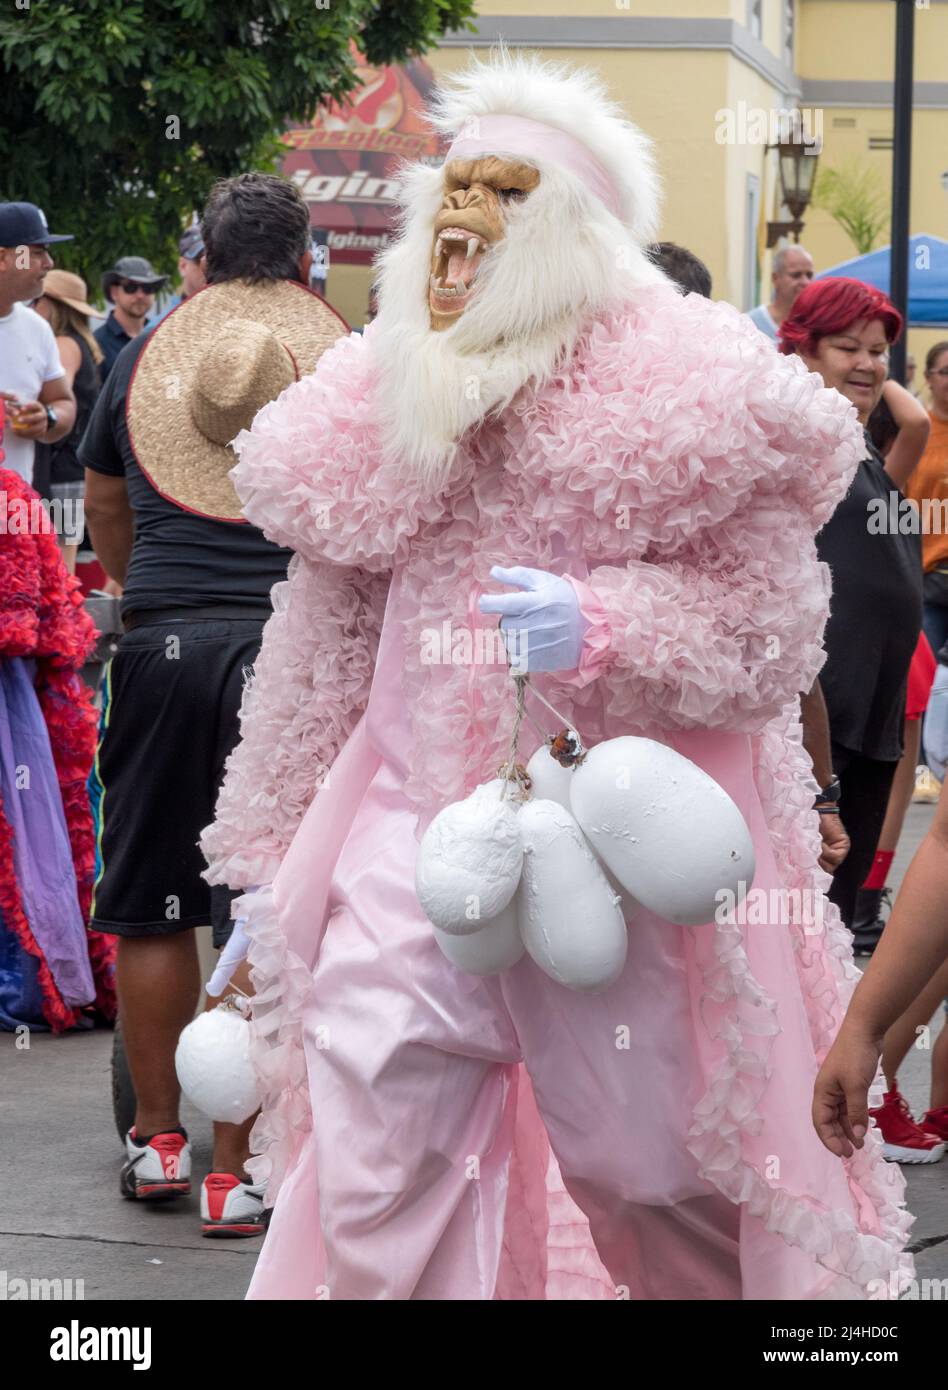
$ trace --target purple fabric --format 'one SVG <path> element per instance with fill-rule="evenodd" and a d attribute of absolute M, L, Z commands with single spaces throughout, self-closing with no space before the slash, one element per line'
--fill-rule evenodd
<path fill-rule="evenodd" d="M 66 1005 L 75 1006 L 91 1003 L 95 994 L 84 923 L 79 907 L 75 873 L 60 791 L 46 726 L 33 684 L 35 663 L 22 657 L 0 661 L 0 784 L 4 813 L 12 830 L 14 866 L 24 913 Z"/>

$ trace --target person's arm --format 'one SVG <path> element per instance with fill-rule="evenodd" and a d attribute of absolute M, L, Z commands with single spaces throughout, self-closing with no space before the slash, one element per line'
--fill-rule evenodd
<path fill-rule="evenodd" d="M 48 444 L 54 443 L 70 434 L 75 424 L 77 409 L 76 400 L 70 385 L 65 376 L 45 382 L 40 392 L 39 401 L 45 412 L 45 407 L 50 406 L 55 410 L 57 421 L 55 426 L 46 430 L 40 437 L 41 441 Z"/>
<path fill-rule="evenodd" d="M 82 359 L 79 347 L 72 338 L 62 336 L 55 338 L 66 381 L 70 390 L 74 390 L 75 377 L 81 365 Z"/>
<path fill-rule="evenodd" d="M 124 586 L 134 538 L 134 515 L 129 502 L 125 477 L 108 476 L 87 467 L 85 473 L 85 517 L 96 556 L 108 575 Z"/>
<path fill-rule="evenodd" d="M 868 1125 L 867 1094 L 876 1072 L 886 1031 L 914 1000 L 948 956 L 948 797 L 940 798 L 931 828 L 914 856 L 881 939 L 854 994 L 839 1033 L 816 1079 L 812 1112 L 814 1127 L 826 1148 L 845 1159 L 862 1146 Z"/>
<path fill-rule="evenodd" d="M 804 747 L 811 758 L 815 778 L 822 789 L 833 779 L 833 774 L 828 716 L 820 682 L 817 677 L 809 691 L 800 696 Z"/>
<path fill-rule="evenodd" d="M 85 470 L 85 518 L 96 555 L 109 577 L 120 585 L 124 585 L 134 539 L 134 513 L 128 497 L 125 469 L 120 442 L 125 406 L 125 395 L 117 377 L 112 377 L 100 393 L 78 448 L 78 460 Z"/>
<path fill-rule="evenodd" d="M 821 686 L 817 677 L 809 691 L 801 695 L 802 738 L 805 750 L 811 758 L 815 778 L 822 790 L 834 779 L 831 755 L 831 745 L 828 716 Z M 829 873 L 835 872 L 849 851 L 850 841 L 839 815 L 823 810 L 818 811 L 822 844 L 822 851 L 819 861 L 820 867 Z"/>
<path fill-rule="evenodd" d="M 15 433 L 19 437 L 51 445 L 72 432 L 76 416 L 76 402 L 66 376 L 62 375 L 44 382 L 37 400 L 22 402 L 17 404 Z M 46 409 L 47 405 L 54 408 L 57 418 L 56 425 L 50 429 Z M 6 400 L 12 399 L 7 392 L 3 394 Z"/>
<path fill-rule="evenodd" d="M 931 427 L 928 413 L 919 401 L 898 382 L 886 381 L 882 395 L 898 428 L 898 433 L 886 457 L 885 464 L 886 473 L 899 489 L 903 490 L 922 456 L 927 444 Z"/>

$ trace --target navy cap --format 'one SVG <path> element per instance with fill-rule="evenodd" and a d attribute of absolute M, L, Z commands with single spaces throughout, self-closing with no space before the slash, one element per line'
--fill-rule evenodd
<path fill-rule="evenodd" d="M 203 255 L 205 250 L 200 227 L 196 224 L 187 228 L 179 239 L 179 252 L 182 257 L 194 261 L 198 260 Z"/>
<path fill-rule="evenodd" d="M 50 233 L 43 211 L 35 205 L 25 202 L 2 202 L 0 206 L 0 246 L 7 247 L 38 245 L 44 245 L 69 241 L 75 238 L 71 235 L 55 235 Z"/>

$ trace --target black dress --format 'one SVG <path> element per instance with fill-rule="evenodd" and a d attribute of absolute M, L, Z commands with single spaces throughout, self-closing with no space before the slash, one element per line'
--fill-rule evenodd
<path fill-rule="evenodd" d="M 81 335 L 70 329 L 63 335 L 75 342 L 80 351 L 81 361 L 74 380 L 73 389 L 77 404 L 76 422 L 69 435 L 53 444 L 37 444 L 34 465 L 34 485 L 40 494 L 48 498 L 52 496 L 51 488 L 55 484 L 83 482 L 84 470 L 78 459 L 78 447 L 90 418 L 101 387 L 99 371 L 88 345 Z"/>
<path fill-rule="evenodd" d="M 849 854 L 835 875 L 829 897 L 838 904 L 846 925 L 851 925 L 857 893 L 872 864 L 886 810 L 890 787 L 902 749 L 908 671 L 921 629 L 922 572 L 920 536 L 890 523 L 904 497 L 885 472 L 883 461 L 867 436 L 867 452 L 844 499 L 816 539 L 818 556 L 831 567 L 833 591 L 825 636 L 826 662 L 819 676 L 828 712 L 834 771 L 842 783 L 841 815 L 852 843 Z"/>

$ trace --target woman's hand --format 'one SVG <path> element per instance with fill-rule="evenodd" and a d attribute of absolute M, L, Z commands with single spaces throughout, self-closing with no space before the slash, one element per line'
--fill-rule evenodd
<path fill-rule="evenodd" d="M 862 1149 L 869 1123 L 868 1110 L 868 1090 L 874 1079 L 882 1049 L 882 1039 L 869 1036 L 849 1022 L 845 1022 L 816 1079 L 812 1109 L 812 1120 L 820 1140 L 829 1151 L 841 1158 L 850 1158 L 855 1149 Z"/>

